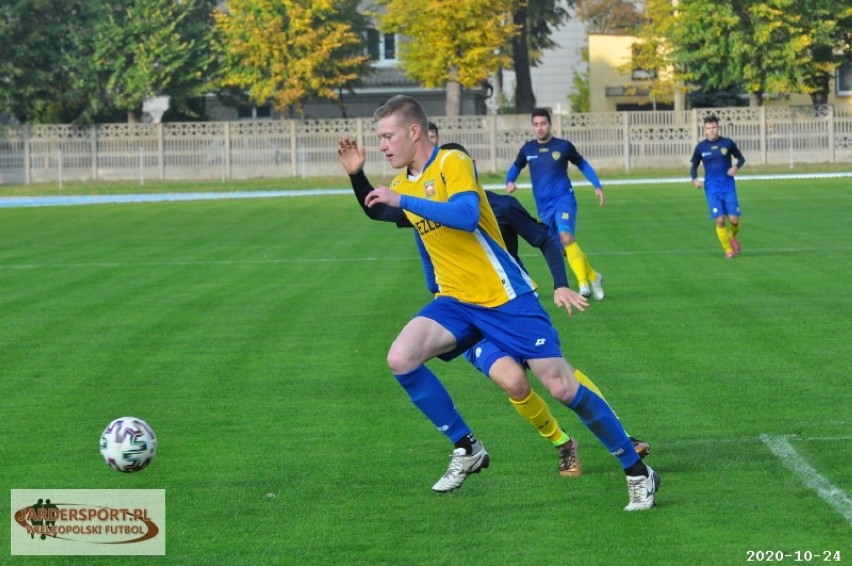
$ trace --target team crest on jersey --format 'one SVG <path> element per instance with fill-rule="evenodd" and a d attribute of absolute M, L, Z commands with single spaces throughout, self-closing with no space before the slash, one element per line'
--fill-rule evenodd
<path fill-rule="evenodd" d="M 557 151 L 555 151 L 551 153 L 551 155 L 553 159 L 558 161 L 559 160 L 561 156 L 561 152 Z"/>
<path fill-rule="evenodd" d="M 723 156 L 728 154 L 728 149 L 724 147 L 720 149 L 720 151 Z"/>
<path fill-rule="evenodd" d="M 430 198 L 434 197 L 435 193 L 435 180 L 429 180 L 424 183 L 424 187 L 426 198 Z"/>
<path fill-rule="evenodd" d="M 570 213 L 568 212 L 563 212 L 561 216 L 563 221 L 566 221 L 570 219 Z"/>

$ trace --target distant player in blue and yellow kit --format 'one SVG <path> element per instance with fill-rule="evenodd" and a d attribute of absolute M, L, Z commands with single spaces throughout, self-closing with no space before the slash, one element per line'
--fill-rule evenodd
<path fill-rule="evenodd" d="M 651 509 L 660 478 L 640 460 L 632 443 L 611 408 L 601 397 L 577 382 L 574 371 L 561 354 L 558 334 L 534 292 L 535 284 L 506 250 L 496 219 L 476 176 L 471 159 L 459 151 L 441 151 L 427 139 L 427 118 L 421 106 L 412 97 L 395 96 L 379 108 L 374 115 L 381 151 L 394 168 L 405 169 L 388 187 L 378 186 L 365 197 L 367 207 L 386 206 L 402 209 L 414 227 L 416 243 L 435 272 L 436 298 L 407 323 L 391 346 L 387 358 L 390 369 L 415 405 L 456 445 L 448 470 L 432 488 L 439 493 L 458 489 L 469 474 L 476 473 L 489 464 L 488 454 L 454 407 L 449 394 L 425 362 L 467 347 L 484 338 L 503 351 L 526 362 L 530 369 L 558 400 L 577 413 L 581 420 L 619 460 L 627 476 L 630 499 L 626 511 Z"/>
<path fill-rule="evenodd" d="M 745 163 L 745 159 L 733 140 L 720 136 L 718 120 L 715 114 L 704 118 L 704 128 L 706 139 L 698 143 L 692 155 L 690 173 L 694 186 L 699 189 L 703 186 L 711 217 L 715 221 L 717 236 L 724 250 L 726 259 L 730 259 L 741 252 L 741 246 L 736 237 L 740 229 L 740 210 L 737 196 L 734 176 Z M 703 162 L 705 175 L 703 184 L 697 177 L 698 165 Z M 732 158 L 737 158 L 737 163 L 733 164 Z M 726 227 L 726 217 L 730 225 Z"/>
<path fill-rule="evenodd" d="M 594 187 L 600 206 L 605 206 L 605 199 L 601 183 L 594 169 L 579 153 L 570 141 L 553 137 L 551 131 L 551 116 L 547 109 L 535 109 L 532 114 L 532 124 L 536 138 L 524 144 L 506 176 L 506 191 L 512 193 L 517 187 L 515 182 L 524 167 L 529 166 L 533 193 L 539 217 L 550 227 L 553 236 L 564 248 L 567 260 L 578 281 L 580 292 L 585 297 L 592 295 L 598 300 L 604 299 L 603 276 L 594 270 L 576 240 L 576 220 L 578 207 L 570 179 L 567 172 L 569 163 L 576 165 Z"/>

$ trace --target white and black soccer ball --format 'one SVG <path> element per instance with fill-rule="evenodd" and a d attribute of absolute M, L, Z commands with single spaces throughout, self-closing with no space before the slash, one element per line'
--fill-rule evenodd
<path fill-rule="evenodd" d="M 100 441 L 100 452 L 107 464 L 114 469 L 126 473 L 136 472 L 148 467 L 156 453 L 157 441 L 154 431 L 144 420 L 134 417 L 121 417 L 112 421 L 102 433 Z"/>

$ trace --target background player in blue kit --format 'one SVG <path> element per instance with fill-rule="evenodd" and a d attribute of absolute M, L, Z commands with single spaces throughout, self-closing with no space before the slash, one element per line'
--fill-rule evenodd
<path fill-rule="evenodd" d="M 706 139 L 698 143 L 692 155 L 690 175 L 694 186 L 699 189 L 703 186 L 711 217 L 715 222 L 717 236 L 724 250 L 726 259 L 730 259 L 741 252 L 741 246 L 736 236 L 740 229 L 740 213 L 734 177 L 737 172 L 745 163 L 745 159 L 733 140 L 720 136 L 718 120 L 715 114 L 704 118 L 704 128 Z M 705 176 L 703 184 L 697 177 L 699 163 L 703 163 Z M 732 157 L 737 159 L 736 165 L 732 163 Z M 730 226 L 725 226 L 727 218 Z"/>
<path fill-rule="evenodd" d="M 439 150 L 426 138 L 427 116 L 418 102 L 408 96 L 394 96 L 377 110 L 374 114 L 380 149 L 392 167 L 405 170 L 396 176 L 389 187 L 378 186 L 365 197 L 366 207 L 402 209 L 413 227 L 414 236 L 427 270 L 432 269 L 437 290 L 435 298 L 407 323 L 391 346 L 387 356 L 388 366 L 411 400 L 456 446 L 448 470 L 432 489 L 443 493 L 460 487 L 466 477 L 488 465 L 488 454 L 456 410 L 446 390 L 425 362 L 472 345 L 485 338 L 503 351 L 522 360 L 555 397 L 572 410 L 619 461 L 627 477 L 630 501 L 625 510 L 630 511 L 651 509 L 661 479 L 642 461 L 613 411 L 601 397 L 577 382 L 574 370 L 562 355 L 558 333 L 537 298 L 534 282 L 507 251 L 495 217 L 475 173 L 472 160 L 462 152 Z M 468 437 L 467 447 L 457 444 Z"/>
<path fill-rule="evenodd" d="M 506 191 L 512 193 L 517 187 L 515 182 L 524 166 L 529 166 L 533 193 L 539 217 L 550 227 L 552 236 L 559 241 L 564 248 L 567 260 L 578 281 L 580 295 L 587 297 L 592 295 L 598 300 L 604 299 L 603 276 L 593 269 L 576 239 L 576 219 L 578 207 L 570 179 L 567 172 L 569 162 L 576 165 L 594 187 L 600 206 L 605 206 L 605 199 L 601 183 L 594 169 L 577 151 L 574 145 L 568 140 L 553 137 L 551 131 L 551 116 L 547 109 L 535 109 L 532 114 L 532 124 L 536 139 L 524 144 L 506 176 Z"/>

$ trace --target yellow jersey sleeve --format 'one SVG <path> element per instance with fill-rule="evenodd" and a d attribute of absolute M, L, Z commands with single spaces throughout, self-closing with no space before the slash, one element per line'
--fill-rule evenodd
<path fill-rule="evenodd" d="M 412 179 L 405 172 L 398 175 L 389 187 L 402 194 L 430 200 L 437 203 L 448 202 L 453 195 L 466 192 L 476 192 L 479 197 L 479 218 L 475 229 L 470 232 L 445 226 L 406 210 L 405 213 L 417 231 L 432 262 L 439 291 L 435 296 L 449 296 L 466 303 L 489 307 L 499 306 L 521 294 L 533 291 L 536 285 L 506 250 L 496 218 L 489 204 L 483 188 L 478 182 L 471 158 L 459 150 L 439 150 L 418 177 Z"/>

